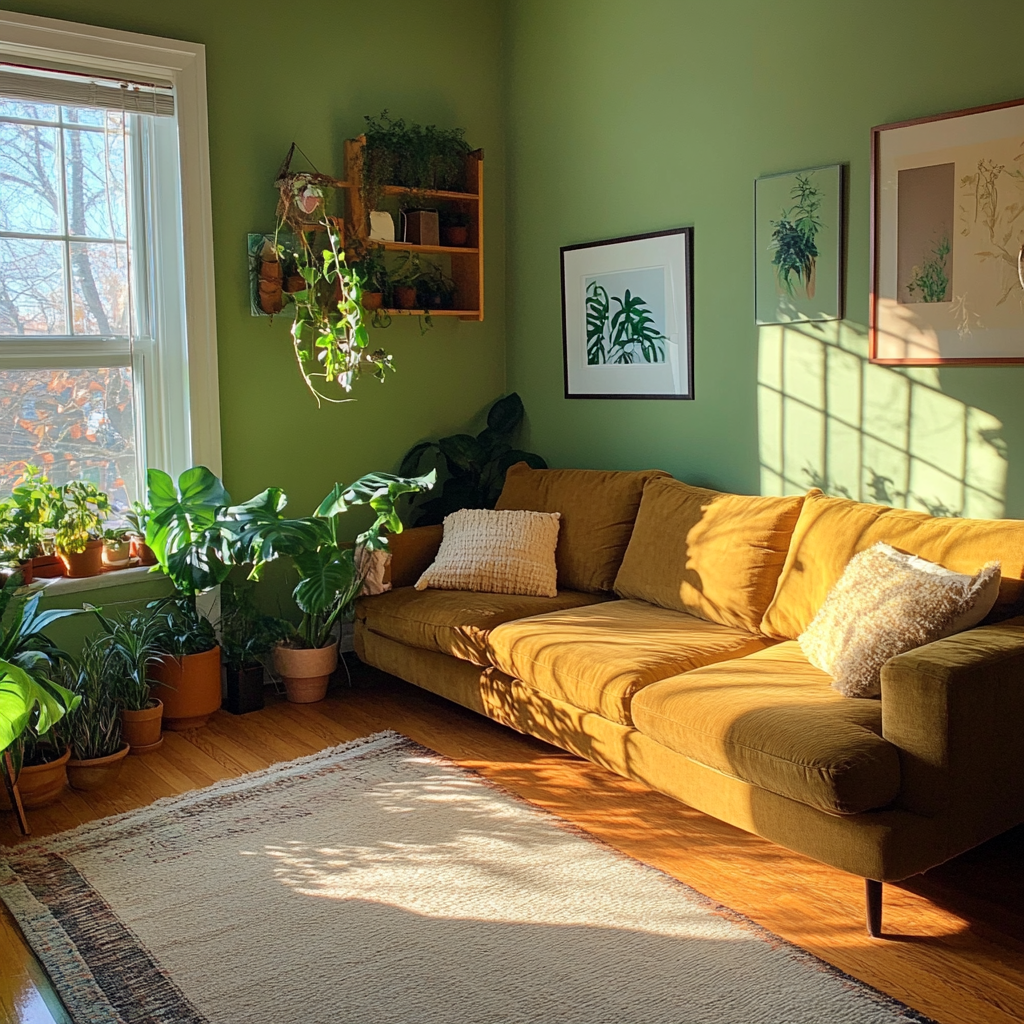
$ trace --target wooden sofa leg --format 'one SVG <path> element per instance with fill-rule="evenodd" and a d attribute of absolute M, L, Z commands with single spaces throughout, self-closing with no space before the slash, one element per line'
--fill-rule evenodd
<path fill-rule="evenodd" d="M 880 937 L 881 931 L 883 900 L 883 893 L 882 882 L 870 879 L 865 879 L 866 911 L 867 934 L 874 938 Z"/>

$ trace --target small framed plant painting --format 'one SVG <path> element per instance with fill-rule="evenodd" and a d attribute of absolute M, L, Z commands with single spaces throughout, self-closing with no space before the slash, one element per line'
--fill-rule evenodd
<path fill-rule="evenodd" d="M 755 183 L 755 315 L 758 325 L 841 319 L 843 314 L 843 166 L 837 164 L 758 178 Z"/>
<path fill-rule="evenodd" d="M 894 365 L 1024 363 L 1024 100 L 881 126 L 872 129 L 872 281 L 870 357 L 873 362 Z"/>
<path fill-rule="evenodd" d="M 565 397 L 570 398 L 601 399 L 693 399 L 692 227 L 659 232 L 563 247 L 561 253 Z"/>

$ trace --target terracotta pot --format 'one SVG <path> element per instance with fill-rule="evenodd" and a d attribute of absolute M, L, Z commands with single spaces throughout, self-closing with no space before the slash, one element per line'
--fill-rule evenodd
<path fill-rule="evenodd" d="M 226 667 L 226 698 L 223 706 L 230 714 L 240 715 L 259 710 L 264 707 L 264 673 L 262 664 L 253 664 L 238 668 Z"/>
<path fill-rule="evenodd" d="M 149 566 L 157 564 L 157 560 L 155 554 L 152 550 L 145 542 L 143 538 L 136 536 L 132 536 L 130 543 L 130 556 L 139 560 L 140 565 Z"/>
<path fill-rule="evenodd" d="M 383 301 L 383 292 L 365 291 L 362 294 L 361 301 L 364 309 L 369 310 L 375 310 L 381 308 Z"/>
<path fill-rule="evenodd" d="M 396 286 L 394 289 L 395 300 L 398 308 L 407 309 L 415 308 L 416 304 L 416 290 L 414 287 L 402 286 Z"/>
<path fill-rule="evenodd" d="M 259 304 L 261 309 L 268 314 L 279 313 L 283 308 L 284 300 L 280 282 L 261 281 L 259 283 Z"/>
<path fill-rule="evenodd" d="M 123 760 L 129 752 L 129 743 L 124 743 L 120 749 L 113 754 L 98 758 L 83 760 L 70 759 L 67 763 L 67 775 L 70 786 L 75 790 L 84 791 L 95 790 L 114 782 L 120 773 L 123 766 Z"/>
<path fill-rule="evenodd" d="M 123 738 L 130 746 L 130 753 L 134 755 L 149 753 L 162 745 L 162 722 L 164 707 L 161 701 L 154 698 L 148 707 L 142 710 L 121 709 L 121 717 Z"/>
<path fill-rule="evenodd" d="M 129 565 L 131 544 L 128 539 L 121 543 L 104 541 L 102 551 L 102 563 L 105 568 L 123 568 Z"/>
<path fill-rule="evenodd" d="M 443 229 L 444 244 L 453 247 L 465 247 L 468 243 L 468 237 L 469 229 L 465 226 L 450 226 Z"/>
<path fill-rule="evenodd" d="M 29 585 L 33 580 L 33 559 L 27 559 L 19 564 L 18 568 L 22 576 L 22 585 Z"/>
<path fill-rule="evenodd" d="M 65 575 L 69 578 L 81 578 L 99 575 L 102 571 L 103 540 L 91 540 L 86 543 L 85 550 L 81 552 L 57 551 L 65 567 Z"/>
<path fill-rule="evenodd" d="M 150 676 L 157 681 L 156 693 L 164 705 L 164 728 L 171 731 L 180 731 L 205 726 L 210 716 L 221 707 L 221 653 L 219 646 L 208 651 L 179 658 L 168 657 L 154 663 Z"/>
<path fill-rule="evenodd" d="M 56 554 L 35 556 L 32 560 L 32 573 L 35 578 L 50 578 L 63 577 L 65 573 L 65 565 Z"/>
<path fill-rule="evenodd" d="M 318 649 L 299 649 L 279 645 L 274 652 L 274 665 L 284 682 L 289 702 L 308 703 L 324 700 L 331 674 L 337 666 L 338 650 L 336 641 Z"/>
<path fill-rule="evenodd" d="M 279 260 L 261 260 L 259 275 L 261 280 L 268 281 L 280 281 L 282 277 L 283 272 L 281 264 Z"/>
<path fill-rule="evenodd" d="M 27 809 L 39 808 L 54 802 L 68 785 L 67 764 L 70 758 L 70 748 L 61 758 L 41 765 L 27 766 L 23 767 L 17 779 L 18 786 L 23 805 Z M 11 809 L 5 788 L 0 784 L 0 809 L 7 810 Z"/>

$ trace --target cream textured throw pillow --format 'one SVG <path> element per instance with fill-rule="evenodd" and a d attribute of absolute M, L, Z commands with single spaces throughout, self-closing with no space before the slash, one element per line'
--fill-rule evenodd
<path fill-rule="evenodd" d="M 799 638 L 800 646 L 810 662 L 833 677 L 833 687 L 849 698 L 879 696 L 881 667 L 892 657 L 978 624 L 991 609 L 997 597 L 1000 580 L 999 562 L 988 563 L 973 577 L 951 571 L 913 555 L 904 554 L 881 542 L 854 556 L 806 631 Z"/>
<path fill-rule="evenodd" d="M 550 597 L 558 595 L 555 556 L 561 514 L 516 510 L 502 511 L 467 509 L 445 516 L 443 539 L 434 562 L 422 575 L 415 585 L 416 590 L 432 588 Z"/>

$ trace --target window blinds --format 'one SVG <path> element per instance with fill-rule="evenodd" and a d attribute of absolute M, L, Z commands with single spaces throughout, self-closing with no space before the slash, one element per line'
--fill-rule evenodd
<path fill-rule="evenodd" d="M 90 107 L 161 116 L 174 116 L 174 96 L 171 84 L 138 83 L 127 80 L 112 80 L 83 73 L 27 68 L 0 63 L 0 96 L 31 102 L 60 104 L 69 106 Z"/>

